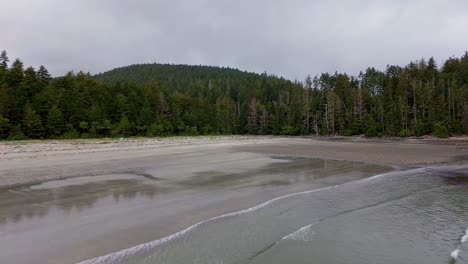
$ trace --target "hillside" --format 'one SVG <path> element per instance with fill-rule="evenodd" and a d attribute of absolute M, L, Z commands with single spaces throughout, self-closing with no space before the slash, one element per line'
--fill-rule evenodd
<path fill-rule="evenodd" d="M 222 80 L 233 79 L 251 81 L 260 78 L 259 74 L 242 71 L 237 69 L 222 67 L 211 66 L 193 65 L 160 64 L 159 64 L 138 64 L 116 68 L 106 72 L 95 75 L 94 77 L 98 80 L 109 83 L 122 82 L 133 82 L 139 84 L 146 84 L 155 81 L 162 83 L 169 83 L 178 82 L 189 79 L 192 81 L 201 80 Z"/>

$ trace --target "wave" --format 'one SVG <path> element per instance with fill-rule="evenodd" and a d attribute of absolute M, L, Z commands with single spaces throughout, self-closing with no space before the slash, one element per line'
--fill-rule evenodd
<path fill-rule="evenodd" d="M 176 233 L 172 235 L 127 249 L 92 259 L 77 263 L 80 264 L 96 264 L 115 263 L 112 261 L 121 261 L 125 257 L 134 253 L 139 252 L 146 251 L 157 246 L 164 244 L 197 229 L 199 226 L 204 225 L 208 223 L 231 217 L 239 216 L 245 214 L 256 211 L 260 209 L 264 208 L 280 200 L 296 196 L 300 196 L 337 187 L 340 185 L 335 185 L 323 188 L 295 193 L 294 193 L 278 197 L 256 206 L 243 210 L 229 213 L 205 220 L 191 226 Z"/>
<path fill-rule="evenodd" d="M 243 210 L 229 213 L 205 220 L 195 224 L 172 235 L 156 240 L 120 251 L 78 263 L 79 264 L 110 264 L 127 263 L 128 259 L 138 253 L 142 254 L 150 252 L 157 247 L 184 236 L 186 234 L 194 231 L 201 226 L 209 224 L 213 222 L 250 213 L 261 209 L 271 205 L 281 200 L 294 197 L 299 197 L 316 192 L 332 189 L 341 186 L 361 182 L 366 182 L 397 173 L 422 172 L 429 168 L 425 168 L 418 168 L 405 171 L 395 171 L 377 175 L 364 179 L 360 180 L 313 190 L 294 193 L 278 197 L 253 207 Z M 306 236 L 311 230 L 312 225 L 305 226 L 293 233 L 285 236 L 283 239 L 300 239 Z M 468 240 L 468 232 L 464 239 L 464 240 Z M 442 167 L 438 167 L 439 170 Z"/>
<path fill-rule="evenodd" d="M 468 227 L 465 232 L 465 234 L 466 235 L 462 236 L 461 241 L 461 243 L 464 243 L 468 241 Z"/>
<path fill-rule="evenodd" d="M 314 231 L 313 233 L 312 226 L 315 224 L 311 224 L 301 228 L 294 232 L 283 237 L 282 240 L 305 241 L 304 242 L 310 241 L 310 235 L 313 235 Z"/>
<path fill-rule="evenodd" d="M 459 246 L 456 250 L 452 251 L 450 255 L 452 258 L 452 259 L 457 260 L 459 256 L 461 250 Z"/>
<path fill-rule="evenodd" d="M 465 231 L 465 234 L 461 237 L 460 241 L 460 245 L 453 251 L 452 251 L 450 255 L 452 259 L 456 261 L 459 257 L 461 250 L 462 245 L 466 242 L 468 241 L 468 227 Z"/>

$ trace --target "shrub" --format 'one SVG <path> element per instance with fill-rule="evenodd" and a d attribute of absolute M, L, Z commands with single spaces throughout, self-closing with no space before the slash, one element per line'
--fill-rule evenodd
<path fill-rule="evenodd" d="M 429 122 L 426 122 L 419 118 L 417 122 L 413 122 L 413 134 L 417 136 L 427 135 L 428 134 L 432 132 L 431 127 Z"/>
<path fill-rule="evenodd" d="M 23 140 L 28 139 L 24 134 L 22 130 L 20 125 L 17 125 L 12 128 L 8 137 L 8 140 Z"/>
<path fill-rule="evenodd" d="M 73 139 L 80 138 L 80 133 L 70 125 L 67 125 L 68 130 L 64 134 L 59 137 L 61 139 Z"/>
<path fill-rule="evenodd" d="M 154 123 L 147 129 L 147 135 L 151 137 L 161 136 L 164 135 L 164 126 L 160 124 Z"/>
<path fill-rule="evenodd" d="M 350 136 L 354 135 L 353 130 L 349 129 L 345 129 L 341 134 L 344 136 Z"/>
<path fill-rule="evenodd" d="M 299 135 L 300 133 L 299 134 L 299 129 L 289 126 L 287 126 L 283 128 L 280 133 L 282 135 L 291 135 L 291 136 L 295 135 Z"/>
<path fill-rule="evenodd" d="M 463 134 L 464 132 L 463 123 L 458 120 L 454 120 L 450 122 L 449 121 L 447 128 L 452 134 Z"/>
<path fill-rule="evenodd" d="M 366 130 L 365 135 L 367 137 L 382 137 L 382 133 L 381 133 L 375 128 L 371 127 Z"/>
<path fill-rule="evenodd" d="M 80 137 L 84 139 L 86 139 L 95 138 L 96 136 L 90 133 L 82 133 Z"/>
<path fill-rule="evenodd" d="M 189 134 L 192 135 L 197 135 L 199 134 L 198 129 L 196 126 L 192 126 L 191 128 L 190 126 Z"/>
<path fill-rule="evenodd" d="M 213 133 L 213 128 L 212 130 L 211 126 L 207 125 L 203 127 L 202 126 L 201 133 L 205 135 Z"/>
<path fill-rule="evenodd" d="M 368 137 L 381 137 L 382 135 L 379 130 L 379 124 L 373 119 L 371 115 L 367 114 L 364 119 L 365 120 L 364 124 L 365 128 L 365 136 Z"/>
<path fill-rule="evenodd" d="M 10 124 L 9 119 L 5 118 L 0 114 L 0 138 L 6 138 L 9 134 L 10 129 L 11 125 Z"/>
<path fill-rule="evenodd" d="M 409 137 L 414 135 L 412 131 L 407 129 L 404 129 L 400 131 L 399 134 L 400 137 Z"/>
<path fill-rule="evenodd" d="M 439 122 L 440 123 L 436 123 L 434 126 L 433 136 L 440 138 L 445 138 L 449 137 L 449 133 L 447 128 L 443 124 Z"/>

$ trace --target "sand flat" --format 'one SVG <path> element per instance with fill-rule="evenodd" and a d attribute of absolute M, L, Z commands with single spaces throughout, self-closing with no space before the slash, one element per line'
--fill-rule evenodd
<path fill-rule="evenodd" d="M 145 163 L 145 159 L 177 160 L 179 155 L 197 155 L 205 151 L 235 150 L 281 155 L 357 161 L 389 165 L 414 165 L 431 164 L 452 162 L 457 159 L 463 159 L 468 153 L 468 140 L 440 140 L 436 141 L 414 140 L 362 140 L 356 141 L 344 140 L 325 140 L 313 138 L 276 137 L 264 136 L 229 136 L 225 137 L 206 137 L 127 140 L 123 141 L 114 139 L 58 141 L 16 142 L 0 143 L 0 187 L 8 187 L 57 179 L 72 177 L 108 174 L 113 173 L 124 173 Z"/>
<path fill-rule="evenodd" d="M 214 137 L 120 140 L 91 140 L 6 143 L 0 144 L 0 198 L 0 262 L 7 261 L 18 263 L 72 263 L 99 256 L 167 236 L 203 220 L 254 206 L 279 196 L 302 191 L 322 188 L 356 180 L 397 169 L 395 165 L 404 167 L 453 162 L 463 159 L 466 149 L 464 144 L 429 144 L 424 142 L 392 141 L 376 142 L 360 139 L 355 143 L 350 140 L 256 136 L 234 136 L 230 137 Z"/>

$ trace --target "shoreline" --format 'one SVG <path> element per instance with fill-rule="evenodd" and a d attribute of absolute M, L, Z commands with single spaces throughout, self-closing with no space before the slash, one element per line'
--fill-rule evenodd
<path fill-rule="evenodd" d="M 422 138 L 387 138 L 343 137 L 339 136 L 329 137 L 302 136 L 298 137 L 269 136 L 199 136 L 195 137 L 143 138 L 132 138 L 123 140 L 115 139 L 84 139 L 70 140 L 20 141 L 0 142 L 0 189 L 5 189 L 38 184 L 49 181 L 66 179 L 85 176 L 94 176 L 122 172 L 123 167 L 119 165 L 119 161 L 134 161 L 140 158 L 159 157 L 170 155 L 176 156 L 184 153 L 195 153 L 199 150 L 226 148 L 238 151 L 263 153 L 271 155 L 328 159 L 333 160 L 353 161 L 397 167 L 417 167 L 429 165 L 440 165 L 463 162 L 468 160 L 468 137 L 440 139 L 430 137 Z"/>
<path fill-rule="evenodd" d="M 235 136 L 231 137 L 203 137 L 168 139 L 133 139 L 101 143 L 94 140 L 63 142 L 48 142 L 7 146 L 0 144 L 0 186 L 3 203 L 0 212 L 4 226 L 0 248 L 15 258 L 17 264 L 28 264 L 38 260 L 51 264 L 75 263 L 167 237 L 198 223 L 226 214 L 246 210 L 282 196 L 334 186 L 400 170 L 405 170 L 424 165 L 436 166 L 457 162 L 457 157 L 468 154 L 468 146 L 442 145 L 403 143 L 349 142 L 290 137 Z M 44 239 L 52 241 L 53 246 L 39 244 L 33 242 Z M 42 185 L 31 186 L 32 181 L 49 183 Z M 23 247 L 31 250 L 29 255 L 22 254 Z M 59 181 L 67 178 L 78 178 L 70 181 Z M 23 187 L 14 188 L 10 184 Z"/>
<path fill-rule="evenodd" d="M 392 170 L 390 171 L 381 173 L 353 181 L 345 182 L 335 185 L 324 186 L 306 190 L 297 190 L 296 192 L 280 195 L 258 203 L 246 208 L 235 211 L 231 211 L 220 214 L 192 224 L 169 235 L 157 238 L 153 240 L 107 254 L 98 257 L 92 258 L 76 263 L 77 264 L 100 264 L 109 263 L 114 259 L 124 259 L 129 256 L 138 252 L 147 251 L 171 242 L 187 234 L 196 230 L 200 226 L 208 224 L 221 219 L 228 219 L 233 217 L 237 217 L 244 214 L 248 214 L 262 209 L 269 205 L 270 205 L 288 198 L 304 196 L 313 193 L 332 189 L 338 187 L 343 186 L 361 181 L 366 181 L 376 179 L 393 173 L 402 172 L 397 170 Z M 420 168 L 414 168 L 413 170 L 422 169 Z"/>

